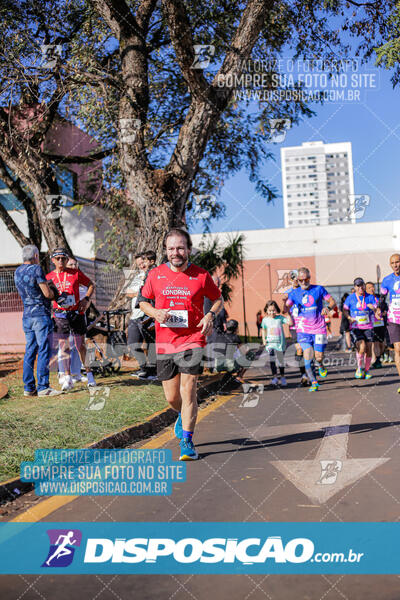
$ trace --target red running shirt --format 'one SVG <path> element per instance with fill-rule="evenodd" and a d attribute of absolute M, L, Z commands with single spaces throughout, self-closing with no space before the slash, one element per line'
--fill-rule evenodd
<path fill-rule="evenodd" d="M 156 346 L 157 354 L 170 354 L 206 346 L 206 339 L 197 325 L 204 315 L 203 306 L 205 296 L 212 301 L 217 300 L 222 294 L 213 281 L 209 273 L 203 269 L 192 264 L 183 272 L 174 272 L 167 264 L 163 264 L 150 271 L 141 292 L 141 296 L 150 300 L 155 300 L 155 309 L 170 309 L 170 317 L 166 324 L 162 325 L 156 321 Z"/>
<path fill-rule="evenodd" d="M 75 311 L 79 303 L 79 284 L 88 287 L 91 283 L 91 281 L 82 271 L 68 268 L 64 271 L 59 273 L 55 271 L 52 271 L 46 275 L 46 280 L 52 280 L 56 286 L 60 294 L 64 292 L 73 297 L 71 300 L 72 305 L 67 308 L 60 306 L 53 300 L 53 308 L 62 310 Z"/>

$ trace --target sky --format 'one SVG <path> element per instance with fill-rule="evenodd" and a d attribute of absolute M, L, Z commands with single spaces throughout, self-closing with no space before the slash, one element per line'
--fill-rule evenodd
<path fill-rule="evenodd" d="M 272 204 L 257 195 L 244 170 L 227 180 L 221 194 L 220 199 L 226 206 L 226 217 L 211 222 L 210 231 L 217 232 L 284 227 L 280 151 L 280 147 L 300 145 L 304 142 L 321 140 L 326 143 L 350 141 L 352 145 L 355 194 L 369 195 L 369 204 L 360 222 L 390 220 L 400 219 L 400 165 L 398 161 L 400 154 L 400 88 L 393 89 L 389 71 L 371 66 L 365 72 L 374 76 L 363 80 L 359 100 L 345 102 L 341 101 L 326 102 L 323 106 L 314 104 L 313 109 L 317 115 L 310 118 L 304 118 L 301 123 L 288 130 L 284 141 L 280 143 L 271 143 L 270 148 L 276 160 L 266 162 L 261 172 L 278 191 L 278 197 Z M 192 228 L 192 233 L 202 233 L 203 225 L 200 220 Z M 351 71 L 347 79 L 348 85 L 342 87 L 347 91 L 351 85 Z"/>

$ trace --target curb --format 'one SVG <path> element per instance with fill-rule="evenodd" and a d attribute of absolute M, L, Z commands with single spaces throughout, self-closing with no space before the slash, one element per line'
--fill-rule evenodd
<path fill-rule="evenodd" d="M 154 413 L 147 420 L 132 426 L 128 426 L 84 447 L 96 449 L 106 449 L 121 448 L 152 436 L 158 433 L 163 429 L 172 424 L 176 419 L 176 411 L 170 408 L 166 408 L 158 412 Z M 8 501 L 12 501 L 21 496 L 33 490 L 35 485 L 31 482 L 22 482 L 19 477 L 16 477 L 5 481 L 0 482 L 0 504 Z M 212 393 L 217 394 L 218 388 L 217 384 L 223 379 L 223 374 L 208 377 L 212 380 L 200 386 L 198 390 L 198 405 L 203 404 Z"/>

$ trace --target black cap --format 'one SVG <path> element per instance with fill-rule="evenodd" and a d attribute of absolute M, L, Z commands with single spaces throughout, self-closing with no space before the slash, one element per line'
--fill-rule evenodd
<path fill-rule="evenodd" d="M 233 319 L 230 319 L 226 324 L 226 330 L 229 331 L 234 331 L 238 326 L 238 321 Z"/>
<path fill-rule="evenodd" d="M 353 283 L 354 286 L 360 286 L 365 285 L 365 284 L 364 280 L 360 277 L 357 278 L 356 277 Z"/>

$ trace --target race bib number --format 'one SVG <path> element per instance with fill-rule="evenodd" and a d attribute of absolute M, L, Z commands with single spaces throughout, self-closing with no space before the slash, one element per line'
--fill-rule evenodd
<path fill-rule="evenodd" d="M 379 327 L 384 326 L 384 321 L 382 320 L 375 320 L 374 325 L 374 327 Z"/>
<path fill-rule="evenodd" d="M 369 323 L 369 317 L 366 315 L 357 315 L 356 318 L 358 324 L 361 325 L 365 325 Z"/>
<path fill-rule="evenodd" d="M 174 310 L 169 313 L 168 319 L 164 323 L 160 324 L 161 327 L 180 328 L 188 328 L 188 310 Z"/>
<path fill-rule="evenodd" d="M 391 303 L 391 307 L 395 309 L 400 309 L 400 297 L 393 297 Z"/>
<path fill-rule="evenodd" d="M 327 343 L 327 336 L 324 334 L 316 334 L 315 337 L 315 344 L 322 345 Z"/>

